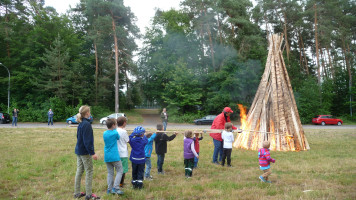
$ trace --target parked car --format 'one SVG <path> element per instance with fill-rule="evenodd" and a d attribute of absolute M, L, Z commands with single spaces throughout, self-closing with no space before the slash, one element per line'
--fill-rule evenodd
<path fill-rule="evenodd" d="M 66 119 L 66 123 L 71 124 L 78 124 L 78 122 L 76 120 L 76 115 L 73 116 Z M 91 124 L 93 121 L 93 116 L 91 116 L 89 118 Z"/>
<path fill-rule="evenodd" d="M 343 121 L 342 120 L 335 117 L 331 115 L 319 115 L 315 116 L 312 120 L 312 123 L 315 124 L 322 124 L 320 125 L 332 124 L 339 125 L 339 126 L 343 124 Z"/>
<path fill-rule="evenodd" d="M 197 125 L 202 125 L 204 124 L 211 125 L 216 117 L 216 115 L 208 115 L 204 117 L 203 118 L 194 120 L 194 123 Z"/>
<path fill-rule="evenodd" d="M 7 113 L 0 112 L 0 124 L 2 124 L 9 123 L 11 120 L 11 118 L 9 114 Z"/>
<path fill-rule="evenodd" d="M 100 123 L 104 125 L 106 124 L 106 120 L 110 118 L 118 119 L 116 118 L 123 116 L 127 119 L 126 115 L 123 113 L 112 113 L 114 114 L 110 114 L 109 116 L 101 118 L 100 121 Z"/>

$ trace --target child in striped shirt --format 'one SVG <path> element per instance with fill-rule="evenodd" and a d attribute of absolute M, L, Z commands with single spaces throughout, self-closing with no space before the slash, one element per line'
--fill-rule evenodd
<path fill-rule="evenodd" d="M 259 177 L 260 180 L 267 183 L 271 183 L 271 181 L 268 181 L 268 177 L 271 173 L 270 166 L 270 162 L 271 162 L 275 163 L 275 159 L 271 158 L 270 155 L 269 149 L 270 145 L 270 142 L 268 141 L 264 141 L 263 144 L 263 148 L 259 149 L 258 153 L 260 169 L 263 170 L 264 173 L 260 176 Z"/>

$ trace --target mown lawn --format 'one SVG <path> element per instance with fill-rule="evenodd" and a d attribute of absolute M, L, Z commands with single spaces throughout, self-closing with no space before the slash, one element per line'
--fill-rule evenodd
<path fill-rule="evenodd" d="M 152 173 L 154 181 L 144 181 L 144 189 L 140 191 L 134 190 L 130 186 L 131 169 L 127 175 L 126 180 L 125 194 L 120 198 L 131 199 L 356 199 L 356 130 L 308 130 L 306 134 L 311 147 L 311 151 L 299 152 L 270 152 L 277 162 L 272 166 L 271 184 L 260 183 L 258 177 L 261 173 L 258 167 L 257 152 L 238 149 L 234 149 L 232 155 L 232 168 L 218 166 L 211 163 L 213 148 L 212 139 L 208 136 L 201 141 L 201 148 L 199 166 L 193 173 L 193 178 L 187 180 L 184 176 L 184 170 L 182 154 L 182 144 L 183 136 L 179 135 L 176 139 L 169 143 L 164 166 L 165 175 L 157 175 L 156 168 L 157 157 L 154 153 L 152 157 L 153 168 Z M 74 149 L 76 142 L 76 128 L 50 129 L 43 128 L 31 129 L 12 129 L 0 128 L 0 150 L 2 154 L 0 164 L 0 199 L 72 199 L 76 166 L 76 157 L 74 153 Z M 94 162 L 93 191 L 104 199 L 117 199 L 118 197 L 106 195 L 106 166 L 103 160 L 103 145 L 102 134 L 103 130 L 95 129 L 95 148 L 100 160 Z M 84 191 L 84 175 L 82 187 Z"/>

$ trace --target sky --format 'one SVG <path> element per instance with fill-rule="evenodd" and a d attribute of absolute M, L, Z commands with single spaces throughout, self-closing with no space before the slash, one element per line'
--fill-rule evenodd
<path fill-rule="evenodd" d="M 178 9 L 179 7 L 180 0 L 124 0 L 124 5 L 130 7 L 132 12 L 134 13 L 137 18 L 137 20 L 136 24 L 140 29 L 142 34 L 146 33 L 145 32 L 145 27 L 148 27 L 150 25 L 150 21 L 152 17 L 153 17 L 155 13 L 155 9 L 158 8 L 162 10 L 168 10 L 172 8 Z M 75 7 L 75 5 L 81 1 L 77 0 L 45 0 L 45 6 L 50 6 L 54 7 L 57 11 L 58 12 L 64 14 L 69 8 L 69 6 L 74 7 Z"/>

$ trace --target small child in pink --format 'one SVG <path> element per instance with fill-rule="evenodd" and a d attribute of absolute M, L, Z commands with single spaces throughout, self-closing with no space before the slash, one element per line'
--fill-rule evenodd
<path fill-rule="evenodd" d="M 272 159 L 270 156 L 269 148 L 270 146 L 270 142 L 268 141 L 264 141 L 263 144 L 263 148 L 259 149 L 258 153 L 260 169 L 263 170 L 264 173 L 260 176 L 259 177 L 260 180 L 267 183 L 271 183 L 271 181 L 268 181 L 268 177 L 271 173 L 270 166 L 270 162 L 271 162 L 275 163 L 275 159 Z"/>

